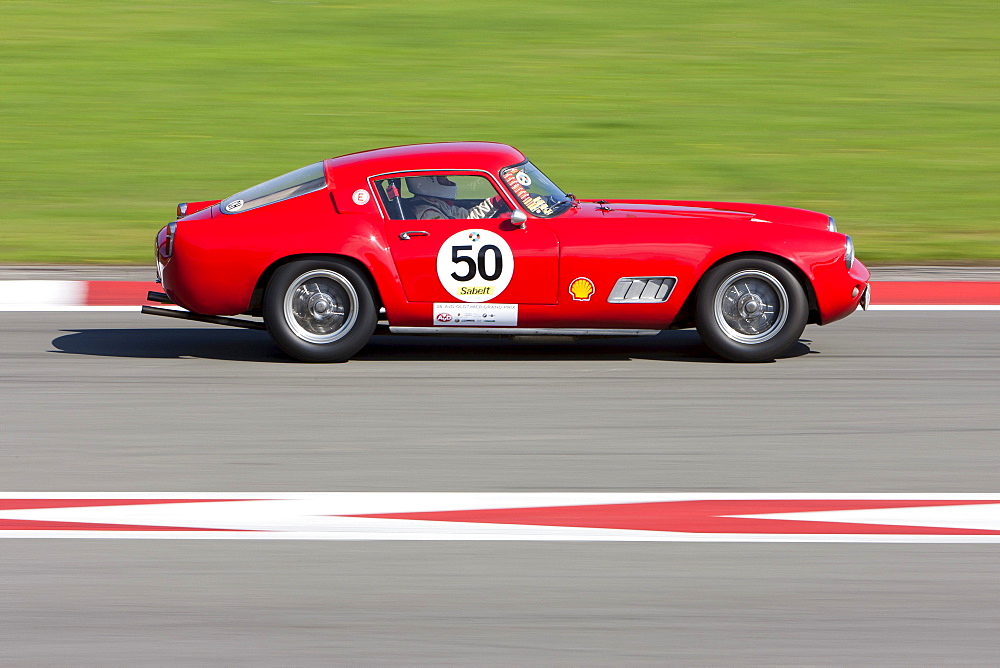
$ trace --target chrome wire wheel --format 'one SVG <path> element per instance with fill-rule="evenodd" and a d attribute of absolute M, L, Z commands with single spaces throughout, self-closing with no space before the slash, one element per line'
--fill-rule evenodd
<path fill-rule="evenodd" d="M 722 281 L 715 293 L 713 310 L 718 327 L 725 336 L 735 342 L 754 345 L 766 342 L 781 332 L 788 317 L 788 295 L 781 281 L 763 270 L 748 269 L 734 273 Z"/>
<path fill-rule="evenodd" d="M 284 294 L 283 307 L 284 318 L 292 333 L 301 340 L 316 344 L 326 344 L 334 342 L 349 334 L 358 316 L 358 294 L 350 280 L 339 273 L 326 269 L 315 269 L 302 274 L 292 281 Z"/>

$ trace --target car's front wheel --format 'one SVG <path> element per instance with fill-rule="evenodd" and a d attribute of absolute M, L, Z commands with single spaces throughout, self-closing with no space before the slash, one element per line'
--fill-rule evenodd
<path fill-rule="evenodd" d="M 806 295 L 800 283 L 788 269 L 771 260 L 747 257 L 728 261 L 708 271 L 702 279 L 697 299 L 696 326 L 703 340 L 717 355 L 730 360 L 744 362 L 768 361 L 785 352 L 799 340 L 807 321 L 808 309 Z"/>
<path fill-rule="evenodd" d="M 289 263 L 277 269 L 268 283 L 264 296 L 263 315 L 268 331 L 277 344 L 289 355 L 300 360 L 314 362 L 333 362 L 346 361 L 368 342 L 377 324 L 377 311 L 369 284 L 359 272 L 347 263 L 331 260 L 303 260 Z"/>

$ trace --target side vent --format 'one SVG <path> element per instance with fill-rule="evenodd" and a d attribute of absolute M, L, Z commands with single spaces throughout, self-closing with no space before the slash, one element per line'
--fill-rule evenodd
<path fill-rule="evenodd" d="M 676 277 L 624 277 L 617 280 L 608 298 L 608 303 L 659 303 L 667 300 L 676 283 Z"/>

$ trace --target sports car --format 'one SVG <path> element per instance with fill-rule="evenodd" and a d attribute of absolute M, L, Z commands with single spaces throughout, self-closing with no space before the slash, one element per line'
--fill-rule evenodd
<path fill-rule="evenodd" d="M 796 345 L 807 323 L 827 325 L 867 305 L 869 272 L 855 257 L 851 237 L 838 232 L 831 216 L 802 209 L 770 205 L 686 200 L 586 199 L 564 192 L 517 149 L 498 143 L 456 142 L 382 148 L 323 160 L 218 200 L 179 204 L 176 219 L 162 228 L 156 236 L 157 279 L 164 288 L 149 299 L 181 308 L 143 307 L 145 313 L 265 329 L 290 357 L 313 362 L 345 361 L 358 352 L 375 333 L 518 336 L 639 336 L 695 326 L 706 345 L 723 359 L 746 362 L 770 361 Z"/>

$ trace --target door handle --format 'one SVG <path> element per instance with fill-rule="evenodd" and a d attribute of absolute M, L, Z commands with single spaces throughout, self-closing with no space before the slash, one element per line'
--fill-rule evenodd
<path fill-rule="evenodd" d="M 409 240 L 413 236 L 429 236 L 429 232 L 425 231 L 421 231 L 406 231 L 399 234 L 399 240 Z"/>

